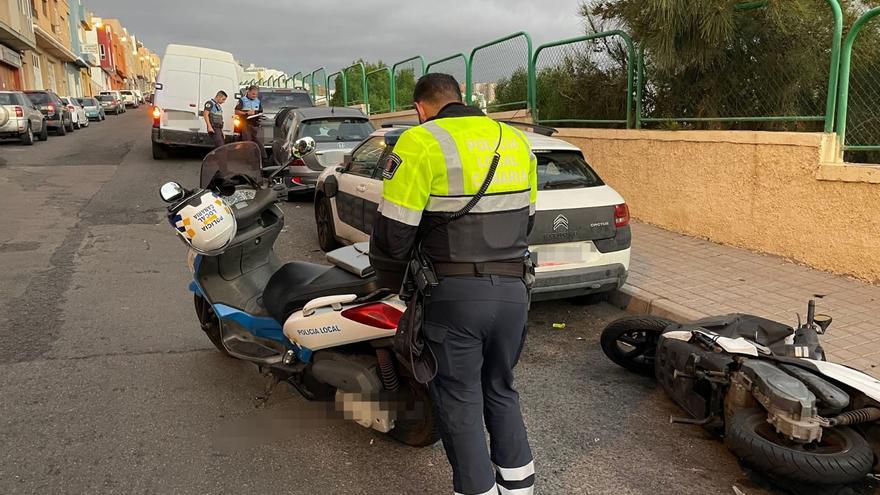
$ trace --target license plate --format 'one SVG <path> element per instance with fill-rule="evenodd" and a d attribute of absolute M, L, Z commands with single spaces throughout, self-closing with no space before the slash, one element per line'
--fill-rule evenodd
<path fill-rule="evenodd" d="M 537 251 L 539 263 L 539 266 L 553 266 L 585 263 L 587 259 L 594 249 L 592 242 L 581 243 L 550 245 L 543 246 Z"/>

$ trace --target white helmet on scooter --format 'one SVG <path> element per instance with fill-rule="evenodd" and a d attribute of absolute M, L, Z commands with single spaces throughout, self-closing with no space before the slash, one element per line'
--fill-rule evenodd
<path fill-rule="evenodd" d="M 223 252 L 235 236 L 237 231 L 237 226 L 234 214 L 222 198 L 209 190 L 202 190 L 174 207 L 168 217 L 170 222 L 184 241 L 198 253 L 208 255 L 217 255 Z"/>

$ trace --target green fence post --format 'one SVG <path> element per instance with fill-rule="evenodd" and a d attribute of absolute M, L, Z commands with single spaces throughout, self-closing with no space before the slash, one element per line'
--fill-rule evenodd
<path fill-rule="evenodd" d="M 843 47 L 840 70 L 839 101 L 837 112 L 837 132 L 841 144 L 840 149 L 840 158 L 843 159 L 843 153 L 851 148 L 846 145 L 846 133 L 849 91 L 849 87 L 851 71 L 851 60 L 854 43 L 860 31 L 867 22 L 880 14 L 880 7 L 875 7 L 864 14 L 854 23 L 847 36 Z M 878 143 L 878 149 L 880 149 L 880 143 Z"/>
<path fill-rule="evenodd" d="M 533 45 L 531 36 L 526 31 L 520 31 L 483 44 L 476 47 L 470 52 L 467 82 L 468 86 L 467 103 L 469 106 L 472 102 L 473 90 L 472 86 L 473 78 L 473 64 L 475 54 L 481 50 L 515 38 L 522 37 L 526 40 L 527 46 L 527 59 L 526 63 L 527 75 L 528 80 L 527 85 L 526 106 L 529 107 L 534 101 L 535 93 L 531 78 L 534 74 L 533 59 Z"/>
<path fill-rule="evenodd" d="M 843 36 L 843 15 L 841 6 L 837 0 L 827 0 L 833 11 L 835 23 L 833 37 L 829 76 L 828 95 L 826 109 L 824 132 L 829 133 L 833 132 L 834 128 L 834 119 L 837 101 L 837 92 L 839 81 L 840 58 L 841 50 L 841 43 Z"/>
<path fill-rule="evenodd" d="M 329 104 L 329 97 L 326 93 L 328 93 L 328 85 L 329 85 L 326 71 L 326 67 L 320 67 L 312 72 L 311 76 L 311 80 L 313 89 L 313 99 L 317 105 L 317 92 L 318 84 L 315 83 L 315 75 L 319 72 L 323 72 L 324 76 L 320 82 L 324 84 L 325 91 L 325 99 L 328 99 L 328 106 Z"/>
<path fill-rule="evenodd" d="M 644 45 L 640 45 L 637 61 L 637 78 L 636 101 L 636 129 L 642 129 L 643 98 L 643 93 L 646 82 L 644 76 Z"/>
<path fill-rule="evenodd" d="M 375 74 L 381 73 L 385 73 L 388 79 L 389 85 L 389 112 L 393 112 L 395 107 L 394 94 L 390 87 L 392 78 L 391 68 L 387 67 L 381 67 L 366 74 L 365 80 L 366 80 L 365 88 L 368 95 L 369 93 L 369 77 Z M 367 107 L 368 114 L 372 115 L 374 113 L 371 108 Z"/>

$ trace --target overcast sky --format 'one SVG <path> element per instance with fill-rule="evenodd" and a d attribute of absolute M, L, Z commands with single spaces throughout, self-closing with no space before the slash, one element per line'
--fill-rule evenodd
<path fill-rule="evenodd" d="M 416 55 L 423 55 L 429 61 L 459 52 L 467 53 L 476 45 L 513 32 L 524 30 L 531 34 L 536 44 L 583 34 L 583 27 L 577 12 L 581 0 L 465 0 L 449 1 L 427 0 L 238 0 L 84 0 L 85 6 L 99 17 L 119 18 L 124 26 L 149 48 L 161 56 L 167 43 L 177 43 L 208 47 L 232 52 L 241 62 L 276 68 L 290 73 L 326 66 L 331 72 L 347 65 L 357 58 L 394 62 Z"/>

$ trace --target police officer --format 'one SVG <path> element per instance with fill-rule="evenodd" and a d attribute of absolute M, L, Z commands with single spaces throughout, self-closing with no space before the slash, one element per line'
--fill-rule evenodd
<path fill-rule="evenodd" d="M 203 111 L 203 117 L 206 123 L 208 135 L 212 138 L 215 148 L 223 146 L 225 142 L 223 131 L 224 123 L 222 111 L 222 104 L 226 101 L 228 97 L 227 93 L 221 90 L 216 93 L 215 97 L 205 103 Z"/>
<path fill-rule="evenodd" d="M 424 303 L 424 339 L 437 358 L 437 375 L 429 384 L 441 425 L 441 436 L 452 471 L 455 494 L 532 494 L 535 470 L 512 373 L 524 343 L 528 303 L 523 263 L 535 210 L 537 163 L 523 132 L 492 120 L 477 109 L 463 105 L 457 80 L 447 74 L 428 74 L 418 80 L 413 95 L 421 125 L 403 132 L 384 166 L 383 197 L 370 242 L 370 257 L 384 286 L 399 289 L 405 267 L 415 247 L 429 259 L 439 280 Z M 496 153 L 499 163 L 484 195 L 466 215 L 453 219 L 481 191 Z M 490 437 L 491 455 L 485 441 L 484 421 Z"/>
<path fill-rule="evenodd" d="M 264 164 L 269 160 L 263 143 L 259 134 L 260 125 L 259 121 L 260 117 L 249 118 L 263 113 L 263 109 L 258 94 L 258 86 L 252 85 L 247 88 L 246 93 L 240 99 L 235 109 L 235 114 L 241 117 L 242 122 L 241 127 L 241 141 L 254 141 L 259 147 Z"/>

